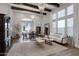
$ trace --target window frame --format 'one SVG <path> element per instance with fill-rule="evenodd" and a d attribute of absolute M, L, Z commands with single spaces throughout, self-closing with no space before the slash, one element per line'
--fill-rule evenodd
<path fill-rule="evenodd" d="M 67 23 L 67 19 L 72 18 L 73 18 L 73 27 L 74 25 L 74 13 L 75 13 L 74 9 L 74 5 L 73 4 L 69 5 L 63 9 L 62 9 L 52 14 L 56 14 L 56 16 L 57 18 L 52 20 L 53 23 L 55 20 L 56 24 L 56 33 L 58 33 L 58 21 L 62 19 L 65 19 L 65 31 L 64 29 L 65 34 L 68 34 L 68 29 L 67 31 L 68 28 Z M 67 9 L 69 6 L 73 6 L 73 14 L 67 15 Z M 61 17 L 58 17 L 58 12 L 61 12 L 59 11 L 63 10 L 65 9 L 65 16 Z M 74 27 L 73 30 L 74 31 Z M 74 34 L 74 32 L 72 33 Z M 53 27 L 53 26 L 52 25 L 52 27 Z"/>
<path fill-rule="evenodd" d="M 59 20 L 56 22 L 58 23 L 58 21 L 60 21 L 64 20 L 64 28 L 63 26 L 64 32 L 63 33 L 59 32 L 59 31 L 58 27 L 59 29 L 58 25 L 57 23 L 57 27 L 58 32 L 56 33 L 64 34 L 65 33 L 65 19 L 60 19 L 62 20 Z"/>
<path fill-rule="evenodd" d="M 65 12 L 66 10 L 64 9 L 66 8 L 62 9 L 61 10 L 57 12 L 58 19 L 61 18 L 65 17 Z M 63 10 L 64 12 L 62 12 Z M 61 16 L 59 16 L 60 14 Z M 62 13 L 64 14 L 61 14 Z M 62 16 L 62 15 L 63 15 L 64 16 Z"/>
<path fill-rule="evenodd" d="M 67 35 L 72 37 L 74 33 L 73 34 L 72 32 L 72 36 L 68 34 L 68 20 L 72 18 L 73 22 L 72 28 L 73 26 L 72 31 L 74 32 L 74 17 L 70 17 L 68 18 L 67 19 Z"/>
<path fill-rule="evenodd" d="M 74 5 L 73 5 L 74 4 L 70 5 L 66 8 L 67 13 L 67 16 L 75 14 L 74 13 Z M 69 6 L 70 8 L 72 6 L 72 10 L 73 9 L 71 14 L 68 14 L 70 11 L 71 13 L 70 9 L 68 11 Z"/>

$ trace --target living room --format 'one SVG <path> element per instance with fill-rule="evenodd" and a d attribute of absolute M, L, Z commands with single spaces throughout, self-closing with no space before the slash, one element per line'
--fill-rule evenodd
<path fill-rule="evenodd" d="M 79 14 L 79 4 L 77 3 L 3 3 L 1 4 L 0 2 L 0 11 L 2 18 L 0 17 L 2 19 L 4 19 L 5 16 L 5 19 L 3 22 L 4 25 L 4 21 L 5 21 L 5 25 L 3 28 L 6 27 L 4 31 L 1 29 L 0 30 L 1 30 L 2 34 L 0 37 L 4 36 L 3 37 L 2 39 L 1 37 L 2 42 L 0 46 L 1 48 L 1 50 L 0 50 L 2 54 L 0 55 L 4 55 L 4 54 L 8 56 L 46 56 L 51 55 L 51 56 L 55 55 L 59 55 L 59 53 L 63 54 L 63 50 L 64 51 L 68 50 L 69 49 L 70 52 L 67 53 L 70 53 L 72 54 L 70 54 L 69 55 L 73 56 L 71 55 L 79 55 L 78 51 L 79 45 L 79 26 L 78 28 L 79 22 L 78 18 Z M 1 25 L 2 21 L 0 21 Z M 5 54 L 5 50 L 7 51 Z M 4 39 L 5 40 L 5 44 L 4 41 Z M 74 51 L 73 54 L 72 51 Z M 68 54 L 66 54 L 64 53 L 66 55 L 68 55 Z M 3 25 L 0 26 L 2 27 Z M 4 38 L 5 35 L 5 39 Z M 4 48 L 4 52 L 3 50 Z M 3 34 L 4 33 L 6 34 Z"/>

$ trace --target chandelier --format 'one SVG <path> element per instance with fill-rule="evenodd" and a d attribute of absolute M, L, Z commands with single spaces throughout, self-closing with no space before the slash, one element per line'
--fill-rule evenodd
<path fill-rule="evenodd" d="M 40 13 L 40 17 L 39 15 L 40 19 L 38 25 L 39 26 L 41 26 L 41 22 L 40 21 L 43 17 L 43 13 L 45 8 L 45 4 L 43 3 L 39 3 L 38 6 Z"/>
<path fill-rule="evenodd" d="M 39 2 L 38 7 L 40 11 L 40 15 L 41 13 L 42 15 L 45 8 L 45 4 L 44 3 L 40 3 Z"/>

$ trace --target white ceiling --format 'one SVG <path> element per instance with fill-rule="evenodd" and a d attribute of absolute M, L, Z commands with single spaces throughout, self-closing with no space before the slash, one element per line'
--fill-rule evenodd
<path fill-rule="evenodd" d="M 57 7 L 50 5 L 49 5 L 45 3 L 44 3 L 46 8 L 52 9 Z M 38 3 L 28 3 L 30 4 L 38 6 L 40 4 Z"/>
<path fill-rule="evenodd" d="M 36 9 L 32 7 L 30 7 L 26 5 L 27 6 L 20 4 L 11 4 L 11 6 L 17 7 L 30 10 L 35 11 L 41 12 L 40 11 L 39 9 Z M 52 10 L 56 8 L 58 8 L 52 5 L 49 5 L 45 3 L 45 8 L 51 9 Z M 29 3 L 29 4 L 38 6 L 40 4 L 38 3 Z M 47 14 L 51 12 L 49 12 L 44 10 L 43 12 L 47 13 Z M 28 12 L 29 12 L 29 11 L 28 10 Z"/>

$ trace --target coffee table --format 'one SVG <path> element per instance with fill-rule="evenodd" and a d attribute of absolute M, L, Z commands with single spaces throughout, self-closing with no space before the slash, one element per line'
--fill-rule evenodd
<path fill-rule="evenodd" d="M 49 38 L 42 38 L 44 39 L 46 44 L 51 45 L 52 45 L 52 40 Z"/>
<path fill-rule="evenodd" d="M 41 45 L 44 45 L 45 44 L 45 40 L 44 40 L 41 38 L 36 38 L 36 42 Z"/>

